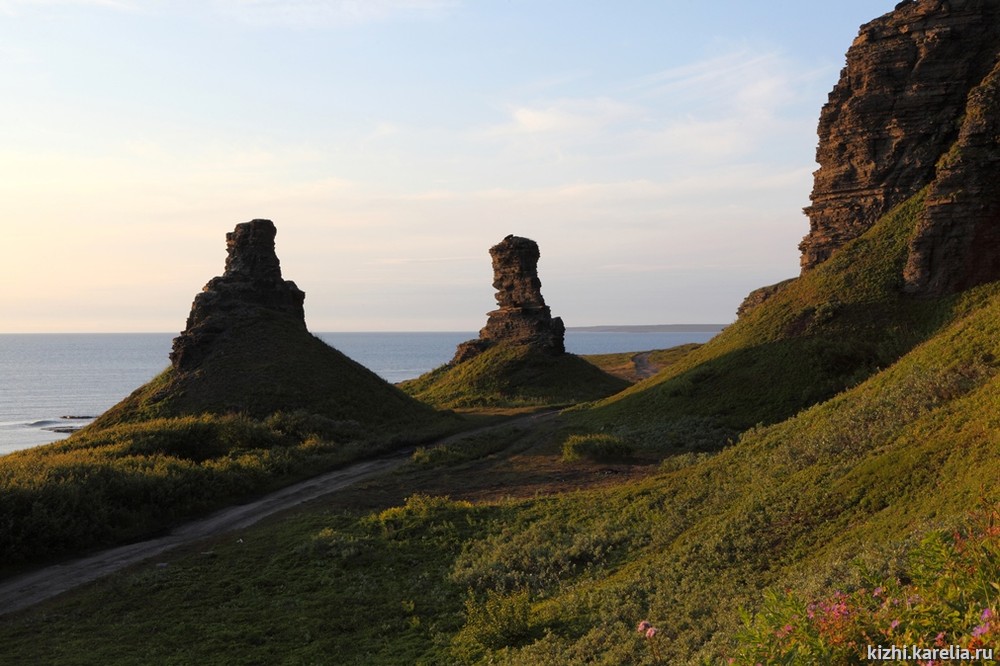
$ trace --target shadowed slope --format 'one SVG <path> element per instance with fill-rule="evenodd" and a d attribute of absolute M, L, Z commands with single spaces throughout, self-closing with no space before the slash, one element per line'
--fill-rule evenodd
<path fill-rule="evenodd" d="M 710 341 L 655 376 L 573 416 L 589 427 L 608 427 L 642 438 L 646 447 L 671 446 L 682 439 L 692 448 L 717 448 L 743 430 L 756 424 L 777 422 L 856 383 L 889 364 L 933 332 L 947 314 L 950 300 L 908 300 L 900 291 L 908 242 L 923 204 L 922 195 L 916 195 L 818 267 L 784 284 L 761 303 L 742 312 L 740 319 Z"/>
<path fill-rule="evenodd" d="M 276 412 L 303 411 L 339 421 L 352 421 L 377 435 L 423 428 L 441 418 L 432 408 L 416 401 L 359 364 L 317 338 L 279 318 L 263 316 L 254 322 L 232 328 L 219 339 L 220 351 L 208 355 L 197 370 L 185 372 L 171 367 L 99 417 L 88 429 L 99 429 L 120 423 L 204 413 L 218 414 L 239 413 L 260 419 Z"/>
<path fill-rule="evenodd" d="M 439 407 L 453 408 L 476 407 L 520 407 L 570 404 L 602 398 L 624 389 L 628 383 L 601 370 L 580 358 L 565 352 L 563 321 L 553 317 L 541 294 L 537 266 L 541 251 L 532 239 L 509 235 L 490 249 L 498 309 L 489 313 L 487 323 L 477 339 L 460 344 L 451 362 L 418 378 L 401 384 L 404 390 L 422 400 Z"/>
<path fill-rule="evenodd" d="M 628 382 L 608 374 L 579 357 L 571 354 L 551 355 L 540 351 L 529 345 L 503 344 L 490 347 L 473 358 L 458 364 L 445 365 L 416 379 L 401 383 L 401 388 L 418 399 L 442 408 L 497 407 L 520 407 L 570 404 L 600 399 L 628 387 Z"/>
<path fill-rule="evenodd" d="M 185 331 L 175 339 L 171 367 L 97 419 L 88 430 L 92 431 L 122 423 L 185 415 L 237 413 L 260 419 L 276 412 L 302 411 L 335 420 L 352 422 L 380 435 L 429 425 L 440 417 L 432 409 L 412 399 L 371 372 L 307 332 L 302 304 L 305 295 L 294 283 L 282 279 L 279 261 L 274 251 L 275 226 L 267 219 L 240 224 L 227 237 L 228 256 L 224 275 L 212 279 L 195 298 Z"/>

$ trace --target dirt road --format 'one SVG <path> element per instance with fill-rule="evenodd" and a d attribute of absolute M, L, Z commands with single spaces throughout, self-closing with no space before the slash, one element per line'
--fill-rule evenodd
<path fill-rule="evenodd" d="M 25 608 L 144 560 L 154 557 L 179 546 L 228 532 L 245 528 L 272 514 L 283 511 L 364 480 L 394 470 L 410 460 L 405 452 L 397 456 L 365 461 L 297 483 L 253 501 L 221 510 L 207 517 L 178 527 L 166 536 L 103 551 L 93 555 L 56 565 L 0 582 L 0 616 Z M 557 413 L 552 411 L 524 416 L 453 435 L 437 442 L 444 444 L 490 430 L 515 425 L 533 425 L 552 418 Z"/>
<path fill-rule="evenodd" d="M 653 376 L 659 371 L 659 368 L 653 365 L 650 361 L 650 356 L 652 352 L 643 352 L 633 356 L 632 359 L 635 369 L 636 376 L 640 380 Z"/>
<path fill-rule="evenodd" d="M 227 532 L 245 528 L 266 517 L 396 468 L 407 462 L 408 457 L 400 456 L 361 462 L 290 486 L 251 502 L 221 510 L 205 518 L 179 527 L 166 536 L 103 551 L 94 555 L 52 566 L 8 580 L 0 582 L 0 615 L 20 610 L 133 564 L 153 557 L 178 546 Z"/>

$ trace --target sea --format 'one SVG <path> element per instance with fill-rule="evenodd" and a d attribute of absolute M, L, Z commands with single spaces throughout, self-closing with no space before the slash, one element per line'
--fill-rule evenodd
<path fill-rule="evenodd" d="M 60 440 L 87 423 L 165 369 L 174 333 L 0 334 L 0 455 Z M 414 378 L 449 361 L 459 343 L 478 337 L 476 332 L 329 332 L 316 335 L 391 383 Z M 662 349 L 688 343 L 705 343 L 723 327 L 708 326 L 656 331 L 656 326 L 630 329 L 567 329 L 565 341 L 568 352 L 584 355 Z"/>

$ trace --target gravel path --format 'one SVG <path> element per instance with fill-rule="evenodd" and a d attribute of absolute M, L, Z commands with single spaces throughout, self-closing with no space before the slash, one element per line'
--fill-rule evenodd
<path fill-rule="evenodd" d="M 632 359 L 635 369 L 635 373 L 639 380 L 653 376 L 658 372 L 658 368 L 651 364 L 650 359 L 651 352 L 643 352 L 633 356 Z"/>
<path fill-rule="evenodd" d="M 99 552 L 93 555 L 51 566 L 0 582 L 0 616 L 23 609 L 139 562 L 152 558 L 174 548 L 206 538 L 245 528 L 272 514 L 289 509 L 372 477 L 394 470 L 409 461 L 408 451 L 395 456 L 364 461 L 292 485 L 250 502 L 221 510 L 204 518 L 178 527 L 164 536 Z M 534 424 L 553 417 L 556 412 L 545 412 L 521 417 L 450 436 L 437 442 L 443 444 L 486 431 L 518 424 Z"/>
<path fill-rule="evenodd" d="M 161 554 L 176 547 L 209 537 L 245 528 L 274 513 L 285 510 L 398 467 L 407 462 L 408 457 L 400 456 L 361 462 L 290 486 L 253 501 L 221 510 L 205 518 L 180 526 L 165 536 L 106 550 L 90 556 L 47 567 L 37 571 L 0 582 L 0 615 L 10 613 L 30 606 L 139 562 Z"/>

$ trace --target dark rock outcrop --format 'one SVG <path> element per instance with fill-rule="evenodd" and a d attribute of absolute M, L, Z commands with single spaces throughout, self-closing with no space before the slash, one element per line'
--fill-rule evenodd
<path fill-rule="evenodd" d="M 527 344 L 547 354 L 555 356 L 565 354 L 564 339 L 565 328 L 560 318 L 551 316 L 550 308 L 546 306 L 540 291 L 541 284 L 537 274 L 537 265 L 540 255 L 537 243 L 530 239 L 509 235 L 490 249 L 494 273 L 493 287 L 497 289 L 496 298 L 499 308 L 489 313 L 487 324 L 481 331 L 478 339 L 463 343 L 459 346 L 451 363 L 460 363 L 476 356 L 492 346 L 501 343 Z"/>
<path fill-rule="evenodd" d="M 893 207 L 906 200 L 935 180 L 937 164 L 960 138 L 960 129 L 971 149 L 960 154 L 967 161 L 949 164 L 930 205 L 940 209 L 926 217 L 920 237 L 914 241 L 914 253 L 907 279 L 913 290 L 946 288 L 930 276 L 942 260 L 955 265 L 962 246 L 997 234 L 986 229 L 989 210 L 975 212 L 978 223 L 961 222 L 960 241 L 951 227 L 974 206 L 972 192 L 967 193 L 964 211 L 950 206 L 959 180 L 978 169 L 982 160 L 993 166 L 997 136 L 987 137 L 990 124 L 971 120 L 969 102 L 988 107 L 991 87 L 987 84 L 1000 50 L 1000 0 L 906 0 L 892 12 L 863 26 L 847 55 L 847 64 L 821 113 L 817 157 L 819 164 L 809 207 L 810 231 L 800 245 L 803 272 L 817 266 L 846 243 L 861 235 Z M 972 275 L 950 269 L 943 270 L 955 286 L 996 274 L 992 269 L 975 270 Z"/>
<path fill-rule="evenodd" d="M 194 300 L 186 328 L 174 341 L 170 358 L 175 369 L 185 371 L 197 368 L 227 331 L 266 315 L 279 317 L 306 331 L 303 304 L 305 295 L 293 282 L 282 279 L 279 261 L 275 253 L 274 243 L 276 228 L 270 220 L 256 219 L 249 222 L 238 224 L 234 231 L 226 234 L 228 254 L 223 275 L 210 280 Z"/>
<path fill-rule="evenodd" d="M 756 289 L 748 294 L 737 309 L 737 317 L 743 317 L 778 293 L 785 287 L 793 282 L 794 278 Z"/>
<path fill-rule="evenodd" d="M 940 162 L 937 177 L 931 186 L 914 236 L 911 240 L 908 261 L 904 271 L 905 289 L 912 293 L 938 295 L 958 291 L 1000 278 L 1000 62 L 970 95 L 958 141 Z"/>

